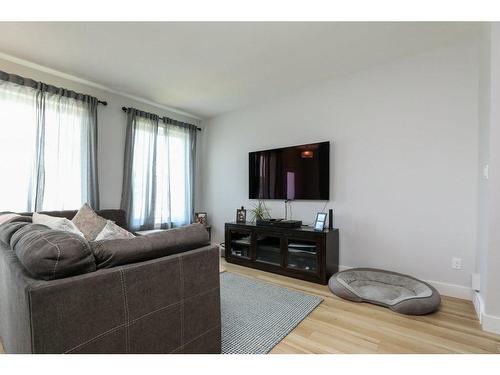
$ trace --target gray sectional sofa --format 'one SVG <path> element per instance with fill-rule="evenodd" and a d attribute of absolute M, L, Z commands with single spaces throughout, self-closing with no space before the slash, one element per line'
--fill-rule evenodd
<path fill-rule="evenodd" d="M 126 264 L 114 265 L 108 261 L 105 267 L 86 273 L 50 280 L 41 280 L 28 271 L 10 245 L 0 241 L 0 336 L 6 353 L 221 353 L 221 326 L 219 276 L 219 256 L 218 247 L 209 245 L 208 238 L 196 246 L 182 230 L 171 234 L 163 250 L 155 238 L 141 240 L 150 251 L 155 250 L 153 259 Z M 96 212 L 126 229 L 125 212 L 118 210 L 105 210 Z M 77 211 L 49 212 L 49 215 L 72 218 Z"/>

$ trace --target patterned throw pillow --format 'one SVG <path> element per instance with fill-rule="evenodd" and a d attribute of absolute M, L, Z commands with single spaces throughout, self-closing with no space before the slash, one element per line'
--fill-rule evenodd
<path fill-rule="evenodd" d="M 41 224 L 46 226 L 51 229 L 63 231 L 76 234 L 82 237 L 84 237 L 83 233 L 78 229 L 74 223 L 66 218 L 56 217 L 38 213 L 34 212 L 32 218 L 33 224 Z"/>
<path fill-rule="evenodd" d="M 118 239 L 125 239 L 134 238 L 135 236 L 131 233 L 117 225 L 112 221 L 108 220 L 105 226 L 95 239 L 95 241 L 107 240 Z"/>
<path fill-rule="evenodd" d="M 108 221 L 96 214 L 92 208 L 86 203 L 80 208 L 80 209 L 72 220 L 72 221 L 76 226 L 83 234 L 85 238 L 89 241 L 93 241 L 106 225 Z"/>

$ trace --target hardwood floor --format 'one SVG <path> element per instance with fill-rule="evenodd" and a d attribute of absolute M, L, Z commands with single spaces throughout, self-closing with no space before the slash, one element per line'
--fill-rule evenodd
<path fill-rule="evenodd" d="M 408 316 L 397 314 L 385 308 L 364 303 L 356 303 L 343 300 L 333 295 L 326 286 L 320 285 L 230 264 L 221 259 L 221 270 L 239 274 L 322 297 L 324 301 L 283 340 L 273 349 L 271 353 L 500 353 L 500 336 L 488 333 L 482 331 L 471 302 L 449 297 L 442 297 L 442 306 L 438 312 L 425 316 Z"/>
<path fill-rule="evenodd" d="M 324 301 L 283 340 L 273 349 L 271 353 L 500 353 L 500 336 L 488 333 L 482 331 L 470 301 L 447 297 L 443 297 L 441 309 L 436 313 L 425 316 L 407 316 L 396 314 L 385 308 L 363 303 L 354 303 L 337 298 L 324 286 L 230 264 L 221 259 L 221 271 L 226 271 L 261 280 L 322 297 Z M 0 354 L 4 350 L 0 342 Z"/>

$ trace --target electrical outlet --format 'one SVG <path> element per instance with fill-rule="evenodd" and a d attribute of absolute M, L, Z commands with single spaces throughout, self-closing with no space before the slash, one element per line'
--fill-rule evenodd
<path fill-rule="evenodd" d="M 451 268 L 454 269 L 460 270 L 462 267 L 462 260 L 461 258 L 453 257 L 452 259 Z"/>

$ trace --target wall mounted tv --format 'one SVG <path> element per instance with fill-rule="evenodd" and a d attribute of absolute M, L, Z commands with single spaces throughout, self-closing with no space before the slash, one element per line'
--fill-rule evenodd
<path fill-rule="evenodd" d="M 330 142 L 317 143 L 253 152 L 249 152 L 249 199 L 309 200 L 329 200 L 329 184 Z"/>

